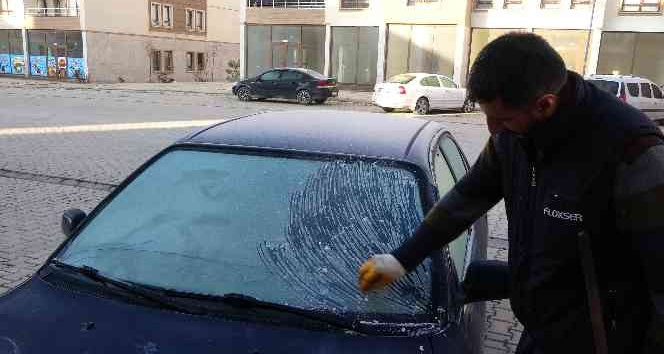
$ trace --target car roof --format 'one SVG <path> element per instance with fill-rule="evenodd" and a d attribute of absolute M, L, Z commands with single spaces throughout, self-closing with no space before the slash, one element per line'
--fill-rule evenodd
<path fill-rule="evenodd" d="M 626 81 L 624 80 L 636 81 L 651 82 L 649 79 L 641 77 L 629 75 L 618 75 L 600 74 L 602 75 L 594 74 L 596 75 L 592 75 L 588 76 L 588 79 L 592 79 L 609 81 Z"/>
<path fill-rule="evenodd" d="M 418 118 L 407 118 L 390 116 L 386 114 L 343 111 L 293 111 L 260 113 L 226 121 L 202 130 L 178 142 L 181 143 L 204 144 L 285 150 L 315 153 L 338 154 L 381 158 L 411 162 L 427 170 L 429 157 L 430 141 L 444 130 L 443 124 Z"/>

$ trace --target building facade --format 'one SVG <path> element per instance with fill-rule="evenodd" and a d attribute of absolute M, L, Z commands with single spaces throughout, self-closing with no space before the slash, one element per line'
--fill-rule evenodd
<path fill-rule="evenodd" d="M 239 60 L 239 6 L 232 0 L 116 0 L 112 3 L 86 0 L 0 0 L 0 74 L 60 80 L 77 80 L 82 79 L 99 82 L 152 82 L 162 80 L 193 81 L 226 81 L 228 60 Z"/>
<path fill-rule="evenodd" d="M 484 45 L 501 34 L 511 31 L 530 31 L 543 36 L 558 50 L 570 69 L 582 74 L 613 73 L 641 75 L 664 84 L 664 23 L 662 0 L 353 0 L 241 0 L 241 72 L 244 77 L 254 76 L 271 67 L 299 66 L 306 67 L 337 78 L 340 84 L 358 88 L 369 87 L 396 74 L 406 72 L 428 72 L 448 75 L 463 85 L 471 64 Z"/>

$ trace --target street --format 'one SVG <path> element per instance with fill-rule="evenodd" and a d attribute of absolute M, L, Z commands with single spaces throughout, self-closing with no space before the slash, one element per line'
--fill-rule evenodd
<path fill-rule="evenodd" d="M 0 293 L 10 290 L 33 273 L 64 238 L 60 230 L 60 216 L 66 208 L 79 208 L 88 212 L 119 183 L 148 158 L 180 137 L 216 121 L 264 111 L 287 110 L 337 110 L 340 114 L 349 111 L 383 112 L 375 107 L 349 102 L 330 102 L 321 106 L 303 106 L 285 102 L 240 102 L 230 95 L 197 93 L 94 88 L 83 86 L 51 85 L 3 80 L 0 84 Z M 488 331 L 485 340 L 485 354 L 513 352 L 522 329 L 513 318 L 507 300 L 489 303 L 487 314 Z M 464 149 L 470 162 L 475 160 L 489 135 L 480 114 L 445 114 L 426 117 L 445 122 Z M 489 258 L 507 260 L 507 227 L 502 203 L 489 213 L 490 229 Z M 394 116 L 411 119 L 411 114 L 395 112 Z"/>

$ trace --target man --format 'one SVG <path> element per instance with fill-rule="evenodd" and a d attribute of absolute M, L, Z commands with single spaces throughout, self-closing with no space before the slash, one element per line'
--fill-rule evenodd
<path fill-rule="evenodd" d="M 513 311 L 525 327 L 516 353 L 593 353 L 593 337 L 577 235 L 583 231 L 590 235 L 601 296 L 610 353 L 635 353 L 659 351 L 651 347 L 662 307 L 663 281 L 656 272 L 664 267 L 664 139 L 659 129 L 640 112 L 583 80 L 578 74 L 567 71 L 559 54 L 541 37 L 528 33 L 509 33 L 488 44 L 479 54 L 471 69 L 468 85 L 468 98 L 479 104 L 486 116 L 491 137 L 470 172 L 430 210 L 412 237 L 391 253 L 373 256 L 360 268 L 359 285 L 363 291 L 377 290 L 412 270 L 435 250 L 449 243 L 504 197 L 509 225 L 510 300 Z"/>

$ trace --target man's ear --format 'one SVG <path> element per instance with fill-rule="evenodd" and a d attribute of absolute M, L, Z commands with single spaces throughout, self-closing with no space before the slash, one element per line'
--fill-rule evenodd
<path fill-rule="evenodd" d="M 559 101 L 559 97 L 554 94 L 545 94 L 537 99 L 534 106 L 534 115 L 540 120 L 545 120 L 554 115 L 557 109 Z"/>

